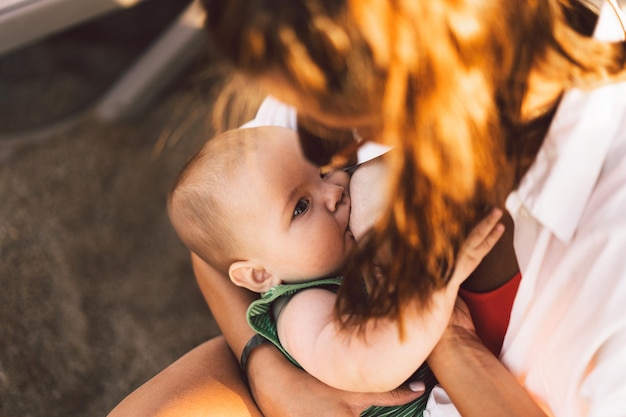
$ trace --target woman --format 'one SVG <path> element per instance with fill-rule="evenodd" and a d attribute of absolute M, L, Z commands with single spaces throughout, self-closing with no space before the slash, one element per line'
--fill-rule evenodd
<path fill-rule="evenodd" d="M 593 19 L 580 4 L 564 0 L 508 1 L 406 1 L 214 2 L 207 0 L 208 26 L 218 48 L 242 71 L 254 77 L 276 96 L 297 108 L 306 127 L 333 140 L 333 132 L 355 128 L 366 140 L 372 131 L 397 149 L 391 184 L 395 198 L 347 277 L 337 311 L 352 314 L 346 325 L 357 325 L 365 317 L 396 317 L 397 306 L 416 296 L 426 301 L 432 291 L 445 285 L 456 249 L 470 226 L 486 207 L 506 204 L 514 219 L 516 252 L 523 274 L 499 362 L 477 338 L 471 323 L 459 310 L 428 362 L 462 415 L 537 415 L 576 416 L 619 415 L 625 411 L 626 386 L 617 370 L 626 368 L 626 317 L 622 307 L 626 299 L 626 272 L 621 258 L 626 248 L 626 225 L 621 214 L 626 206 L 626 125 L 625 43 L 594 40 L 584 30 Z M 325 403 L 317 390 L 326 390 L 285 366 L 268 346 L 255 348 L 247 370 L 252 392 L 264 415 L 358 415 L 360 400 L 336 393 Z M 224 305 L 219 279 L 195 259 L 199 282 L 232 350 L 239 355 L 251 334 L 232 318 L 240 313 Z M 385 273 L 386 279 L 367 282 L 372 290 L 364 303 L 360 298 L 356 273 L 383 238 L 391 241 L 396 263 Z M 484 292 L 501 286 L 512 274 L 479 274 L 467 289 Z M 600 27 L 620 28 L 612 10 L 604 10 Z M 283 393 L 303 384 L 308 388 L 294 400 Z M 416 272 L 431 279 L 418 282 L 410 279 L 415 264 L 426 266 Z M 499 259 L 504 270 L 515 269 L 513 257 Z"/>

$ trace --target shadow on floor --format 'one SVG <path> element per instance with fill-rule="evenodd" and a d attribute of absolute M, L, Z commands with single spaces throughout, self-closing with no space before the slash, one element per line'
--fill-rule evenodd
<path fill-rule="evenodd" d="M 165 195 L 174 176 L 191 154 L 212 134 L 206 122 L 211 106 L 207 88 L 199 88 L 193 67 L 147 112 L 133 121 L 116 125 L 101 124 L 86 115 L 69 126 L 39 136 L 37 141 L 15 142 L 0 163 L 0 373 L 0 415 L 27 417 L 103 416 L 128 393 L 191 348 L 219 332 L 197 288 L 190 267 L 188 254 L 170 227 L 165 210 Z M 89 60 L 99 48 L 65 34 L 55 47 L 60 61 L 39 45 L 28 59 L 50 65 L 49 71 L 61 72 L 54 79 L 62 81 L 53 89 L 34 88 L 43 80 L 32 78 L 32 88 L 11 90 L 16 104 L 30 109 L 27 115 L 11 109 L 11 100 L 4 97 L 0 117 L 0 131 L 18 137 L 19 128 L 45 126 L 66 115 L 88 106 L 114 78 L 101 79 L 94 91 L 73 95 L 86 80 L 96 83 Z M 106 43 L 100 51 L 112 61 L 111 46 Z M 8 73 L 11 62 L 3 58 L 0 73 Z M 71 104 L 60 114 L 62 101 Z M 14 58 L 13 65 L 23 65 L 21 59 Z M 79 42 L 90 52 L 75 48 Z M 42 67 L 37 70 L 54 77 Z"/>

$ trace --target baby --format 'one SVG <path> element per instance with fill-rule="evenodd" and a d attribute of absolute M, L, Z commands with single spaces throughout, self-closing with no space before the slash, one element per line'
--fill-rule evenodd
<path fill-rule="evenodd" d="M 210 140 L 181 172 L 168 201 L 168 211 L 173 225 L 182 241 L 205 261 L 229 277 L 232 282 L 262 295 L 248 310 L 248 319 L 253 328 L 275 344 L 290 359 L 312 375 L 329 385 L 344 390 L 365 392 L 388 391 L 404 383 L 425 360 L 444 330 L 453 309 L 459 287 L 501 236 L 504 227 L 498 223 L 502 212 L 495 210 L 476 226 L 461 250 L 449 286 L 435 294 L 430 308 L 424 309 L 415 302 L 402 311 L 404 324 L 402 336 L 396 322 L 388 319 L 376 319 L 366 325 L 363 333 L 341 327 L 334 318 L 335 292 L 341 284 L 340 271 L 346 258 L 356 245 L 353 233 L 359 238 L 372 226 L 384 207 L 384 163 L 376 160 L 355 171 L 353 188 L 348 173 L 340 170 L 322 177 L 318 168 L 306 160 L 301 152 L 296 132 L 289 129 L 269 126 L 228 131 Z M 403 407 L 421 414 L 427 395 Z M 371 407 L 361 415 L 379 415 L 388 408 Z M 356 193 L 359 207 L 352 207 L 354 215 L 352 221 L 350 192 Z"/>

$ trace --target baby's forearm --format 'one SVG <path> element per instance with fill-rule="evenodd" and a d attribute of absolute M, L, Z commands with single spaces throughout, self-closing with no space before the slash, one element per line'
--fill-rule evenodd
<path fill-rule="evenodd" d="M 382 392 L 391 390 L 402 384 L 426 359 L 445 330 L 454 306 L 457 288 L 449 288 L 433 294 L 431 310 L 421 309 L 417 302 L 413 302 L 403 308 L 403 330 L 402 337 L 397 321 L 388 319 L 372 320 L 366 324 L 364 332 L 360 335 L 356 329 L 342 329 L 333 318 L 335 294 L 322 290 L 308 290 L 298 294 L 290 301 L 281 314 L 278 324 L 279 336 L 285 348 L 307 372 L 329 385 L 339 389 L 364 392 Z"/>

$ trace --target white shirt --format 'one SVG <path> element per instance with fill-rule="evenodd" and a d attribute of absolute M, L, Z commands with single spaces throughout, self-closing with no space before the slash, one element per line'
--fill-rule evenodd
<path fill-rule="evenodd" d="M 550 415 L 561 417 L 597 417 L 626 416 L 626 81 L 589 91 L 571 90 L 566 93 L 535 162 L 517 189 L 508 197 L 506 205 L 515 222 L 515 249 L 523 276 L 514 304 L 500 359 Z"/>
<path fill-rule="evenodd" d="M 501 358 L 507 367 L 530 392 L 556 416 L 626 416 L 626 82 L 586 92 L 572 90 L 564 97 L 548 134 L 534 164 L 517 190 L 508 197 L 507 206 L 515 222 L 515 249 L 523 277 L 514 304 Z"/>
<path fill-rule="evenodd" d="M 559 417 L 626 417 L 626 81 L 590 91 L 571 90 L 565 94 L 535 162 L 523 179 L 519 188 L 508 196 L 506 207 L 513 217 L 515 228 L 514 244 L 523 277 L 513 307 L 500 359 L 549 415 Z M 624 36 L 612 10 L 605 5 L 594 36 L 609 40 Z M 444 392 L 431 396 L 425 415 L 450 417 L 459 415 Z"/>

